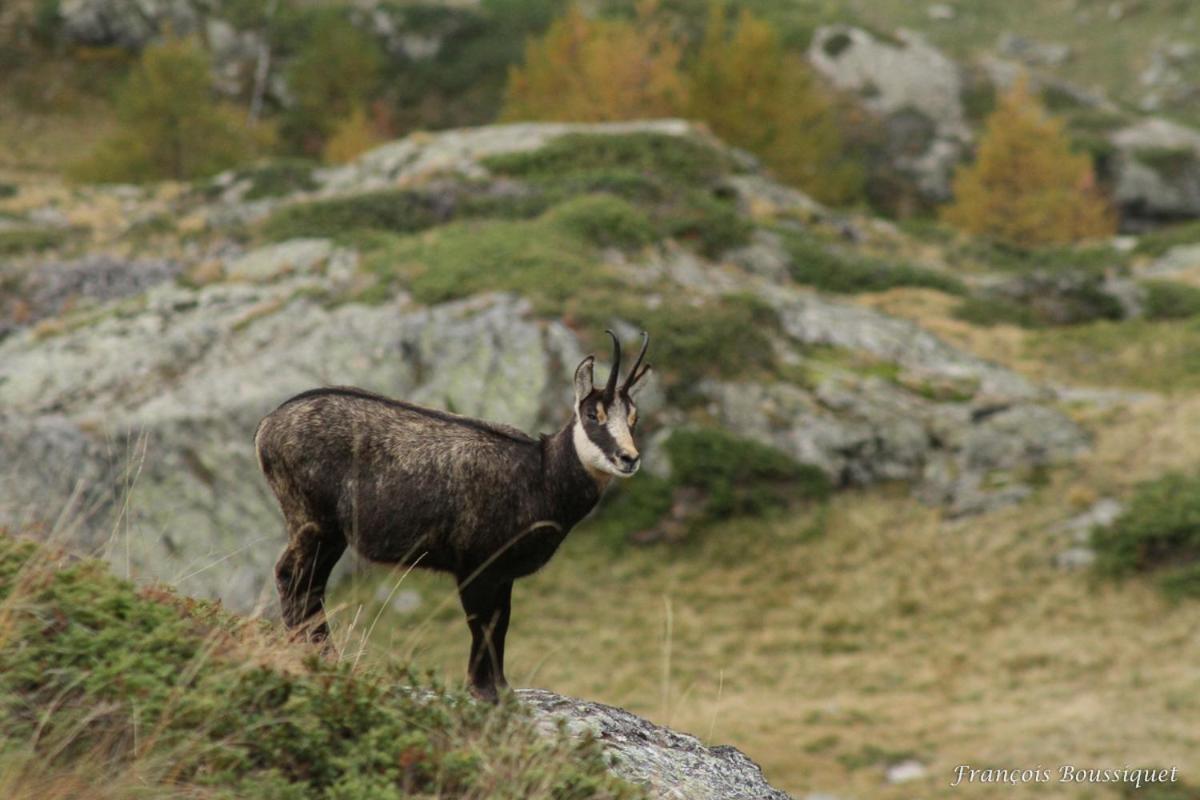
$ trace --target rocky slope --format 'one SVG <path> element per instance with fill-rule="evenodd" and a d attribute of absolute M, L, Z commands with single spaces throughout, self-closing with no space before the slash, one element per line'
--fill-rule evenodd
<path fill-rule="evenodd" d="M 455 299 L 423 302 L 441 250 L 422 251 L 415 272 L 403 272 L 405 246 L 440 247 L 456 231 L 514 231 L 520 248 L 544 234 L 554 208 L 529 222 L 442 223 L 458 211 L 422 223 L 426 232 L 392 234 L 382 255 L 370 236 L 292 237 L 269 243 L 257 231 L 290 209 L 312 209 L 313 203 L 373 198 L 391 210 L 408 195 L 379 195 L 380 190 L 412 192 L 462 208 L 481 197 L 514 204 L 531 183 L 496 175 L 499 153 L 541 154 L 555 142 L 658 142 L 722 153 L 719 145 L 681 121 L 605 126 L 512 125 L 417 136 L 374 150 L 347 167 L 314 172 L 311 189 L 247 200 L 252 179 L 229 174 L 198 190 L 124 189 L 19 193 L 4 208 L 27 219 L 75 219 L 107 202 L 121 203 L 120 225 L 92 227 L 89 238 L 48 254 L 14 257 L 4 268 L 9 329 L 0 342 L 0 524 L 69 538 L 144 573 L 245 609 L 270 596 L 268 574 L 282 537 L 278 512 L 257 472 L 251 441 L 257 421 L 285 397 L 318 384 L 352 384 L 540 432 L 556 429 L 570 414 L 569 372 L 609 324 L 631 340 L 641 325 L 650 326 L 660 372 L 643 401 L 648 472 L 671 474 L 663 444 L 677 428 L 716 427 L 771 446 L 824 471 L 838 487 L 906 480 L 924 500 L 965 514 L 1020 500 L 1039 469 L 1080 453 L 1087 437 L 1053 406 L 1053 394 L 1008 371 L 949 346 L 912 324 L 805 287 L 789 277 L 798 257 L 783 245 L 786 237 L 832 230 L 856 236 L 862 246 L 895 247 L 899 236 L 887 226 L 830 215 L 803 195 L 771 183 L 737 154 L 705 185 L 745 229 L 716 252 L 686 236 L 664 236 L 634 247 L 591 246 L 563 301 L 547 301 L 538 282 L 523 290 L 483 264 L 470 289 L 442 291 Z M 753 342 L 763 363 L 753 369 L 727 363 L 671 363 L 669 357 L 727 308 L 752 308 L 759 330 L 715 330 L 716 342 Z M 159 236 L 142 237 L 147 218 L 166 228 Z"/>

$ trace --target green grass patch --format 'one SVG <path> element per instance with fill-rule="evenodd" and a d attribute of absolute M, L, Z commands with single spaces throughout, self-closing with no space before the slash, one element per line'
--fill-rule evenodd
<path fill-rule="evenodd" d="M 1024 249 L 981 238 L 970 237 L 950 253 L 953 260 L 972 262 L 978 267 L 989 270 L 1024 272 L 1065 270 L 1084 271 L 1101 273 L 1111 268 L 1124 269 L 1128 266 L 1129 256 L 1107 245 L 1092 245 L 1073 247 L 1047 247 Z"/>
<path fill-rule="evenodd" d="M 176 597 L 163 590 L 141 590 L 110 575 L 104 563 L 93 561 L 57 564 L 33 545 L 0 537 L 0 599 L 7 641 L 21 643 L 0 650 L 0 754 L 12 779 L 26 770 L 31 780 L 44 780 L 58 773 L 85 782 L 136 782 L 139 795 L 291 798 L 522 797 L 609 798 L 641 796 L 639 792 L 607 775 L 604 756 L 591 739 L 577 744 L 540 735 L 515 702 L 491 708 L 434 685 L 413 685 L 413 676 L 402 669 L 357 670 L 293 650 L 287 669 L 274 666 L 289 657 L 282 633 L 265 622 L 238 620 L 213 605 Z"/>
<path fill-rule="evenodd" d="M 799 500 L 824 500 L 832 493 L 832 484 L 823 471 L 814 466 L 800 463 L 777 449 L 715 429 L 681 429 L 672 433 L 664 445 L 671 462 L 671 483 L 701 489 L 708 495 L 703 514 L 710 520 L 723 519 L 739 515 L 760 515 Z"/>
<path fill-rule="evenodd" d="M 907 264 L 890 264 L 878 259 L 840 252 L 811 236 L 794 232 L 785 232 L 783 238 L 790 258 L 789 271 L 795 281 L 826 291 L 838 293 L 876 292 L 898 287 L 919 287 L 930 288 L 961 296 L 967 292 L 962 282 L 949 275 Z"/>
<path fill-rule="evenodd" d="M 1184 319 L 1200 315 L 1200 288 L 1170 281 L 1154 280 L 1141 283 L 1144 293 L 1143 298 L 1144 314 L 1149 320 L 1160 320 Z"/>
<path fill-rule="evenodd" d="M 1125 511 L 1109 526 L 1098 528 L 1093 532 L 1092 542 L 1097 555 L 1096 570 L 1104 576 L 1121 577 L 1139 573 L 1155 573 L 1164 589 L 1176 597 L 1200 596 L 1200 475 L 1174 472 L 1137 485 Z"/>
<path fill-rule="evenodd" d="M 420 303 L 435 304 L 489 290 L 515 291 L 532 300 L 539 312 L 556 317 L 567 313 L 575 302 L 597 290 L 616 289 L 620 284 L 597 258 L 592 245 L 549 216 L 529 221 L 494 220 L 457 222 L 411 237 L 376 240 L 375 247 L 365 258 L 365 268 L 375 272 L 385 284 L 402 283 Z"/>
<path fill-rule="evenodd" d="M 0 230 L 0 256 L 13 256 L 44 251 L 58 247 L 66 243 L 70 237 L 70 232 L 66 230 L 57 228 L 37 228 L 31 227 Z"/>
<path fill-rule="evenodd" d="M 1040 327 L 1040 323 L 1036 316 L 1028 306 L 1007 299 L 987 296 L 972 296 L 963 299 L 955 308 L 953 313 L 956 318 L 981 327 L 991 327 L 997 325 L 1014 325 L 1027 328 Z"/>
<path fill-rule="evenodd" d="M 1156 257 L 1162 256 L 1169 250 L 1176 246 L 1196 244 L 1200 243 L 1200 221 L 1193 221 L 1165 227 L 1141 236 L 1134 250 L 1134 254 Z"/>
<path fill-rule="evenodd" d="M 1200 388 L 1200 322 L 1191 319 L 1172 321 L 1127 320 L 1119 322 L 1105 321 L 1036 331 L 1027 339 L 1026 354 L 1044 364 L 1052 378 L 1073 384 L 1103 386 L 1119 386 L 1137 390 L 1174 391 Z"/>

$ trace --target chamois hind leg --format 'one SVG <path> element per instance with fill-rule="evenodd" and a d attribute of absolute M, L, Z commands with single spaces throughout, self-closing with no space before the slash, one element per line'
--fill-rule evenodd
<path fill-rule="evenodd" d="M 503 673 L 504 644 L 510 616 L 511 581 L 497 582 L 482 575 L 459 581 L 459 593 L 472 637 L 468 666 L 470 689 L 480 699 L 493 703 L 498 702 L 498 689 L 508 685 Z"/>
<path fill-rule="evenodd" d="M 331 647 L 328 643 L 329 629 L 324 616 L 324 594 L 332 569 L 346 548 L 346 542 L 339 532 L 326 529 L 313 522 L 305 522 L 289 530 L 289 544 L 277 562 L 275 569 L 277 589 L 279 594 L 285 626 L 292 631 L 298 629 L 311 642 L 325 643 L 326 650 Z"/>

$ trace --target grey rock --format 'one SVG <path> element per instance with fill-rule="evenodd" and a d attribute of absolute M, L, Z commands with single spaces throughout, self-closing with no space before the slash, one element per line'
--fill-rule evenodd
<path fill-rule="evenodd" d="M 562 696 L 538 689 L 523 689 L 516 692 L 521 701 L 531 707 L 548 733 L 555 733 L 561 720 L 569 734 L 578 737 L 591 734 L 613 758 L 612 772 L 623 779 L 646 787 L 652 796 L 664 800 L 788 800 L 789 795 L 767 784 L 759 766 L 737 749 L 729 746 L 707 746 L 695 737 L 653 724 L 622 709 L 601 704 Z"/>
<path fill-rule="evenodd" d="M 913 31 L 899 30 L 890 42 L 862 29 L 844 25 L 822 26 L 815 31 L 807 55 L 814 68 L 839 89 L 857 93 L 867 107 L 883 118 L 889 157 L 898 170 L 915 178 L 922 193 L 931 199 L 947 199 L 954 165 L 963 157 L 971 138 L 962 103 L 963 78 L 959 66 Z M 927 132 L 913 140 L 914 125 Z"/>
<path fill-rule="evenodd" d="M 895 784 L 904 783 L 924 778 L 928 771 L 924 764 L 914 759 L 907 759 L 898 763 L 888 766 L 885 771 L 885 780 L 889 783 Z"/>
<path fill-rule="evenodd" d="M 135 296 L 154 286 L 174 280 L 183 270 L 184 266 L 180 261 L 164 259 L 123 259 L 106 256 L 91 256 L 75 260 L 40 262 L 32 269 L 13 275 L 16 291 L 6 294 L 5 304 L 0 309 L 6 322 L 0 323 L 0 334 L 18 327 L 14 303 L 18 295 L 24 307 L 20 325 L 26 325 L 64 312 L 69 305 L 75 308 L 97 305 L 111 300 Z"/>
<path fill-rule="evenodd" d="M 813 293 L 774 287 L 762 292 L 762 298 L 777 308 L 784 331 L 801 344 L 829 345 L 862 351 L 920 373 L 954 379 L 979 382 L 979 400 L 996 401 L 1025 400 L 1045 396 L 1045 392 L 1014 373 L 953 348 L 912 323 L 857 306 L 833 301 Z"/>
<path fill-rule="evenodd" d="M 1029 66 L 1043 66 L 1056 67 L 1065 64 L 1071 58 L 1071 50 L 1069 46 L 1061 43 L 1039 41 L 1009 32 L 1005 32 L 999 37 L 997 49 L 1003 55 L 1017 59 Z"/>
<path fill-rule="evenodd" d="M 1181 273 L 1200 268 L 1200 243 L 1192 244 L 1177 245 L 1171 248 L 1147 267 L 1141 274 L 1154 277 L 1170 277 Z"/>
<path fill-rule="evenodd" d="M 1114 166 L 1115 176 L 1114 199 L 1121 210 L 1125 225 L 1200 216 L 1200 132 L 1177 123 L 1159 118 L 1148 118 L 1116 131 L 1110 139 L 1118 151 Z M 1170 154 L 1163 163 L 1158 163 L 1146 154 Z"/>
<path fill-rule="evenodd" d="M 254 282 L 266 282 L 291 273 L 310 273 L 326 263 L 333 251 L 332 242 L 326 239 L 294 239 L 257 249 L 236 259 L 226 267 L 226 274 L 230 279 Z"/>
<path fill-rule="evenodd" d="M 190 0 L 60 0 L 59 13 L 63 35 L 69 43 L 97 46 L 115 46 L 139 50 L 167 29 L 175 36 L 186 36 L 196 32 L 200 27 L 201 13 L 197 3 Z"/>
<path fill-rule="evenodd" d="M 1095 551 L 1089 547 L 1077 546 L 1068 549 L 1057 554 L 1054 559 L 1054 565 L 1061 569 L 1068 570 L 1079 570 L 1088 568 L 1094 564 L 1096 557 Z"/>
<path fill-rule="evenodd" d="M 1085 511 L 1064 522 L 1054 530 L 1067 535 L 1077 544 L 1085 544 L 1090 541 L 1093 529 L 1110 525 L 1119 517 L 1124 510 L 1124 505 L 1119 501 L 1113 498 L 1102 498 Z"/>

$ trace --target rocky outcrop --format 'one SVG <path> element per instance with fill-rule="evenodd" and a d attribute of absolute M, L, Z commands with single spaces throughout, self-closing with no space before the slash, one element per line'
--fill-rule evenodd
<path fill-rule="evenodd" d="M 204 9 L 200 0 L 61 0 L 58 10 L 63 36 L 71 43 L 98 46 L 115 46 L 139 50 L 166 30 L 177 36 L 186 36 L 197 32 L 201 26 Z"/>
<path fill-rule="evenodd" d="M 279 514 L 254 461 L 252 438 L 258 420 L 287 396 L 320 384 L 352 384 L 536 432 L 555 430 L 570 415 L 570 373 L 584 351 L 565 321 L 536 313 L 528 301 L 512 294 L 488 293 L 428 307 L 414 303 L 400 288 L 366 303 L 355 298 L 367 271 L 353 246 L 304 237 L 245 250 L 235 243 L 185 249 L 172 259 L 92 257 L 78 261 L 21 262 L 16 296 L 31 309 L 0 341 L 0 526 L 59 533 L 149 576 L 177 583 L 187 592 L 215 596 L 242 610 L 270 592 L 268 575 L 283 538 Z M 779 235 L 761 228 L 745 246 L 716 262 L 671 239 L 635 252 L 597 252 L 611 272 L 641 294 L 667 291 L 698 304 L 752 292 L 775 313 L 769 336 L 781 370 L 741 380 L 712 375 L 695 385 L 698 408 L 674 407 L 652 378 L 641 403 L 652 434 L 706 420 L 822 468 L 839 486 L 907 480 L 920 497 L 961 514 L 1021 499 L 1033 470 L 1070 457 L 1087 443 L 1082 431 L 1049 405 L 1054 396 L 1011 372 L 957 350 L 909 322 L 793 285 Z M 704 135 L 682 121 L 606 125 L 510 125 L 416 136 L 384 146 L 350 165 L 316 175 L 314 193 L 348 195 L 383 187 L 457 181 L 455 192 L 486 184 L 485 156 L 538 146 L 564 133 L 650 131 L 680 136 Z M 746 213 L 796 221 L 827 219 L 827 213 L 804 195 L 743 174 L 729 184 Z M 247 217 L 252 203 L 181 194 L 188 215 Z M 665 472 L 660 447 L 646 446 L 647 470 Z M 632 322 L 614 317 L 610 324 L 629 339 L 637 335 Z"/>
<path fill-rule="evenodd" d="M 837 88 L 858 94 L 865 106 L 880 115 L 888 142 L 885 147 L 898 170 L 915 178 L 921 191 L 934 201 L 948 199 L 953 168 L 960 161 L 971 138 L 961 100 L 963 82 L 960 67 L 914 32 L 901 30 L 891 40 L 884 40 L 863 29 L 842 25 L 817 28 L 807 55 L 812 65 Z"/>
<path fill-rule="evenodd" d="M 519 699 L 531 708 L 550 734 L 558 731 L 558 725 L 565 724 L 567 734 L 578 737 L 590 735 L 613 757 L 612 772 L 624 779 L 647 788 L 651 796 L 663 800 L 789 800 L 789 795 L 770 786 L 766 781 L 759 766 L 737 749 L 729 746 L 707 746 L 695 737 L 653 724 L 622 709 L 567 697 L 536 689 L 517 690 Z"/>
<path fill-rule="evenodd" d="M 1200 132 L 1165 119 L 1149 118 L 1117 131 L 1110 137 L 1118 153 L 1115 169 L 1114 197 L 1127 227 L 1200 216 Z"/>

